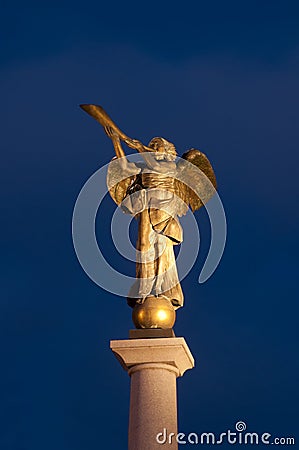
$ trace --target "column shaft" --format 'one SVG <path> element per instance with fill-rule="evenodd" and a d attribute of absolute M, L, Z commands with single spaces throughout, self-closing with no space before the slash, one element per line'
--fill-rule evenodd
<path fill-rule="evenodd" d="M 163 443 L 163 448 L 170 448 L 174 450 L 178 448 L 176 439 L 172 437 L 177 435 L 177 405 L 176 382 L 176 373 L 175 368 L 164 364 L 141 364 L 140 367 L 136 366 L 131 369 L 131 382 L 130 405 L 129 428 L 129 450 L 152 450 L 161 449 Z M 169 433 L 174 433 L 170 438 L 169 444 Z"/>

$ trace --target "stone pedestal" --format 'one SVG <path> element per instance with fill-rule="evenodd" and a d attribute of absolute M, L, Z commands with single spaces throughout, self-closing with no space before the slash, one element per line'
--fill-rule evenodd
<path fill-rule="evenodd" d="M 158 338 L 115 340 L 110 342 L 110 347 L 123 367 L 129 374 L 131 378 L 130 410 L 129 423 L 129 450 L 152 450 L 164 448 L 178 449 L 177 437 L 177 410 L 176 377 L 183 375 L 186 370 L 194 367 L 194 359 L 183 337 Z"/>

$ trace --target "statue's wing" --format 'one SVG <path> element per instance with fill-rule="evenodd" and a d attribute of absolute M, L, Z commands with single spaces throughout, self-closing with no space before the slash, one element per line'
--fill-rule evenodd
<path fill-rule="evenodd" d="M 140 170 L 139 164 L 134 164 L 134 168 L 130 170 L 124 171 L 119 162 L 119 158 L 113 158 L 111 162 L 109 163 L 107 173 L 107 185 L 110 195 L 117 205 L 120 205 L 128 194 L 130 189 L 136 183 Z"/>
<path fill-rule="evenodd" d="M 187 205 L 194 211 L 198 209 L 206 203 L 214 195 L 217 186 L 216 179 L 213 169 L 206 155 L 198 150 L 194 149 L 191 149 L 184 154 L 177 164 L 177 176 L 175 182 L 175 192 L 183 201 Z M 186 212 L 183 208 L 179 215 L 185 214 Z"/>

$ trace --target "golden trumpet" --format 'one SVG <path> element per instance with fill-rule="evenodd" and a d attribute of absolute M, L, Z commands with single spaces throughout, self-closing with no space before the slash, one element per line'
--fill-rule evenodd
<path fill-rule="evenodd" d="M 146 146 L 139 141 L 129 137 L 123 132 L 118 127 L 106 112 L 100 105 L 86 104 L 81 104 L 80 107 L 104 127 L 104 129 L 109 128 L 123 141 L 131 148 L 139 151 L 140 152 L 155 152 L 151 147 Z M 110 138 L 113 137 L 107 133 Z"/>

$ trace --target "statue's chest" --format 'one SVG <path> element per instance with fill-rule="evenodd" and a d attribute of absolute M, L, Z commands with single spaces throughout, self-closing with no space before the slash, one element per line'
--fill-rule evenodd
<path fill-rule="evenodd" d="M 158 173 L 159 172 L 143 172 L 141 175 L 141 179 L 143 188 L 148 189 L 154 189 L 156 188 L 165 190 L 169 190 L 173 193 L 174 187 L 174 178 L 168 174 L 167 175 Z"/>

